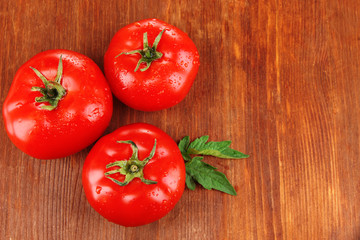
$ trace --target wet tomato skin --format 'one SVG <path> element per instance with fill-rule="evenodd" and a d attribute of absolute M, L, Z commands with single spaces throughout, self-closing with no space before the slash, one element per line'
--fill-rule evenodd
<path fill-rule="evenodd" d="M 43 159 L 52 159 L 66 157 L 87 147 L 102 135 L 110 121 L 113 109 L 112 96 L 109 85 L 98 66 L 89 58 L 79 53 L 67 50 L 58 49 L 45 51 L 36 55 L 20 67 L 15 76 L 3 106 L 3 115 L 6 131 L 12 142 L 21 150 L 34 158 Z M 65 89 L 66 93 L 56 108 L 50 111 L 41 108 L 48 103 L 35 102 L 35 97 L 42 97 L 41 93 L 37 91 L 31 91 L 32 87 L 43 87 L 44 83 L 34 72 L 30 67 L 37 68 L 49 81 L 53 81 L 57 73 L 60 56 L 62 55 L 63 73 L 61 84 Z"/>
<path fill-rule="evenodd" d="M 104 71 L 114 95 L 121 101 L 130 107 L 138 110 L 147 111 L 154 111 L 168 108 L 177 104 L 185 98 L 189 91 L 197 74 L 200 63 L 197 49 L 195 45 L 188 35 L 176 27 L 157 19 L 146 19 L 126 26 L 119 30 L 112 39 L 104 58 Z M 151 46 L 159 33 L 165 29 L 156 50 L 164 55 L 160 59 L 154 60 L 146 71 L 134 70 L 141 56 L 138 54 L 123 55 L 118 56 L 120 53 L 127 52 L 143 48 L 143 34 L 147 33 L 149 45 Z M 139 70 L 145 67 L 146 63 L 141 63 Z"/>
<path fill-rule="evenodd" d="M 185 185 L 185 167 L 183 159 L 179 150 L 175 142 L 164 132 L 158 128 L 149 124 L 141 123 L 137 123 L 124 126 L 101 138 L 94 146 L 87 157 L 83 166 L 82 181 L 85 194 L 91 206 L 104 217 L 111 222 L 125 226 L 139 226 L 153 222 L 165 216 L 172 209 L 182 196 Z M 153 157 L 144 168 L 144 178 L 158 182 L 155 184 L 145 184 L 139 178 L 135 178 L 125 186 L 120 186 L 112 181 L 105 177 L 106 165 L 112 162 L 122 160 L 128 160 L 132 154 L 132 149 L 128 144 L 118 143 L 119 140 L 131 140 L 138 146 L 139 152 L 139 159 L 142 160 L 148 156 L 153 147 L 156 138 L 157 143 L 155 153 Z M 124 181 L 125 176 L 118 173 L 112 176 L 120 181 Z"/>

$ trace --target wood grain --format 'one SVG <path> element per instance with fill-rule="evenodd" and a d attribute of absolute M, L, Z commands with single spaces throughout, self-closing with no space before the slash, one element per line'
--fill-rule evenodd
<path fill-rule="evenodd" d="M 16 70 L 31 57 L 44 50 L 59 48 L 74 50 L 90 57 L 102 68 L 103 56 L 112 37 L 119 28 L 137 20 L 154 17 L 164 20 L 188 33 L 197 46 L 201 57 L 201 66 L 196 80 L 189 94 L 183 102 L 167 110 L 149 113 L 132 110 L 115 100 L 113 119 L 106 133 L 128 123 L 145 122 L 159 126 L 177 141 L 187 134 L 194 138 L 208 133 L 213 140 L 233 140 L 232 147 L 252 156 L 246 160 L 222 160 L 211 158 L 205 158 L 226 174 L 237 190 L 239 196 L 233 197 L 214 191 L 207 191 L 199 187 L 194 191 L 187 190 L 173 211 L 158 222 L 136 228 L 125 228 L 108 222 L 93 210 L 87 202 L 81 184 L 81 169 L 85 158 L 91 147 L 64 159 L 45 161 L 34 159 L 24 154 L 11 143 L 2 126 L 0 132 L 0 239 L 360 239 L 360 54 L 360 7 L 357 0 L 228 0 L 204 1 L 200 0 L 152 1 L 105 1 L 76 0 L 70 1 L 15 0 L 0 2 L 0 87 L 0 101 L 4 101 Z"/>

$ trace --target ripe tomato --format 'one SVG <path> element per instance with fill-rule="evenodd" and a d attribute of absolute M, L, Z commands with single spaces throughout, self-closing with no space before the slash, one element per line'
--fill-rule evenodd
<path fill-rule="evenodd" d="M 109 124 L 112 113 L 112 97 L 110 89 L 101 71 L 93 61 L 84 55 L 69 50 L 50 50 L 38 54 L 20 67 L 16 74 L 6 99 L 3 105 L 3 116 L 8 136 L 17 147 L 29 155 L 41 159 L 51 159 L 64 157 L 79 151 L 92 143 L 99 138 Z"/>
<path fill-rule="evenodd" d="M 94 146 L 87 157 L 83 166 L 82 179 L 83 187 L 87 198 L 91 206 L 104 217 L 110 221 L 125 226 L 137 226 L 147 224 L 157 220 L 164 216 L 173 208 L 182 195 L 185 185 L 185 164 L 179 149 L 174 141 L 164 132 L 158 128 L 149 124 L 141 123 L 137 123 L 121 127 L 112 133 L 101 138 Z"/>
<path fill-rule="evenodd" d="M 172 25 L 156 19 L 148 19 L 133 23 L 119 30 L 112 39 L 104 58 L 104 66 L 105 74 L 108 80 L 113 93 L 121 101 L 127 105 L 135 109 L 145 111 L 153 111 L 168 108 L 178 103 L 185 98 L 191 87 L 198 71 L 199 65 L 199 55 L 195 45 L 188 35 Z"/>

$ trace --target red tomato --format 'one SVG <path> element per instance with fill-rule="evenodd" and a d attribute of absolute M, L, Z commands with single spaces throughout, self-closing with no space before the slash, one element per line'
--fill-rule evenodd
<path fill-rule="evenodd" d="M 3 114 L 6 130 L 11 141 L 20 149 L 29 155 L 41 159 L 49 159 L 60 158 L 70 155 L 83 149 L 99 138 L 109 124 L 112 114 L 112 97 L 110 89 L 101 71 L 93 61 L 84 55 L 69 50 L 50 50 L 38 54 L 20 67 L 16 74 L 6 99 L 3 105 Z"/>
<path fill-rule="evenodd" d="M 154 126 L 143 123 L 137 123 L 124 126 L 109 134 L 101 138 L 94 146 L 87 157 L 84 164 L 82 175 L 82 181 L 84 190 L 87 198 L 91 206 L 104 217 L 110 221 L 125 226 L 137 226 L 147 224 L 160 219 L 172 210 L 181 197 L 184 190 L 185 182 L 185 164 L 179 149 L 174 141 L 165 132 Z M 138 158 L 136 154 L 138 148 Z"/>
<path fill-rule="evenodd" d="M 178 103 L 185 98 L 191 87 L 198 71 L 199 65 L 199 55 L 196 46 L 188 36 L 179 29 L 165 22 L 155 19 L 148 19 L 133 23 L 119 30 L 113 38 L 105 55 L 104 64 L 105 74 L 110 84 L 112 91 L 117 98 L 127 105 L 135 109 L 145 111 L 153 111 L 168 108 Z"/>

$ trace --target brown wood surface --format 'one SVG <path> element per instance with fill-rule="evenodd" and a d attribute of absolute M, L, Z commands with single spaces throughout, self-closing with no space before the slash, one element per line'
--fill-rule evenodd
<path fill-rule="evenodd" d="M 208 134 L 212 140 L 233 140 L 232 147 L 252 156 L 246 160 L 222 160 L 208 157 L 207 161 L 226 174 L 239 193 L 236 197 L 198 187 L 195 191 L 187 190 L 173 211 L 159 221 L 139 228 L 125 228 L 108 222 L 93 210 L 87 202 L 81 184 L 81 168 L 90 147 L 65 159 L 46 161 L 31 158 L 16 148 L 7 138 L 1 117 L 0 139 L 0 239 L 360 239 L 360 7 L 357 0 L 231 0 L 203 1 L 199 0 L 155 1 L 138 0 L 118 1 L 72 0 L 65 1 L 27 0 L 0 0 L 0 100 L 4 101 L 16 71 L 27 60 L 41 51 L 58 48 L 74 50 L 90 57 L 102 68 L 103 56 L 112 37 L 118 29 L 134 21 L 154 17 L 164 20 L 188 33 L 197 46 L 201 57 L 201 64 L 197 78 L 189 94 L 183 102 L 167 110 L 149 113 L 132 110 L 115 99 L 113 118 L 107 133 L 123 125 L 139 121 L 153 124 L 161 128 L 177 141 L 186 134 L 193 138 Z"/>

